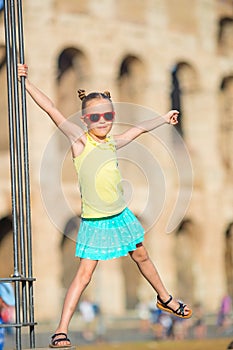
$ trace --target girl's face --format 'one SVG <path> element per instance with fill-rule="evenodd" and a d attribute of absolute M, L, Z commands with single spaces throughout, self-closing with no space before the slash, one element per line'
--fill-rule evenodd
<path fill-rule="evenodd" d="M 85 113 L 82 117 L 83 122 L 84 122 L 88 129 L 88 131 L 92 136 L 96 137 L 101 140 L 105 139 L 107 135 L 110 131 L 112 128 L 114 117 L 114 113 L 113 108 L 111 102 L 105 99 L 93 99 L 92 101 L 88 102 L 85 112 Z"/>

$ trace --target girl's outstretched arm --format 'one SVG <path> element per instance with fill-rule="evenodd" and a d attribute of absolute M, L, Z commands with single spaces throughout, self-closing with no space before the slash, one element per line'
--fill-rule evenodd
<path fill-rule="evenodd" d="M 162 116 L 158 116 L 152 119 L 144 121 L 130 128 L 121 134 L 113 136 L 116 142 L 116 148 L 120 148 L 126 145 L 142 134 L 150 131 L 162 125 L 167 123 L 172 125 L 176 125 L 178 122 L 177 117 L 178 119 L 179 112 L 176 110 L 172 110 Z"/>
<path fill-rule="evenodd" d="M 62 114 L 55 106 L 53 102 L 41 91 L 35 86 L 31 83 L 27 77 L 28 75 L 28 69 L 27 65 L 23 64 L 18 64 L 18 75 L 19 81 L 23 75 L 26 78 L 25 83 L 26 90 L 39 107 L 46 112 L 57 126 L 68 138 L 72 143 L 76 141 L 81 138 L 84 133 L 82 128 L 66 119 Z"/>

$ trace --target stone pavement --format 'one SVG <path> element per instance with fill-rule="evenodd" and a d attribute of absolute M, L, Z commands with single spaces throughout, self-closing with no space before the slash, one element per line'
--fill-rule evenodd
<path fill-rule="evenodd" d="M 104 325 L 100 322 L 96 323 L 95 328 L 96 333 L 92 339 L 87 340 L 83 337 L 83 333 L 80 327 L 81 322 L 79 318 L 74 317 L 71 323 L 69 335 L 68 335 L 73 345 L 74 344 L 83 345 L 97 343 L 103 341 L 109 343 L 129 342 L 152 341 L 157 339 L 152 327 L 143 332 L 140 328 L 140 321 L 136 318 L 131 317 L 119 318 L 114 318 L 106 320 Z M 42 350 L 50 349 L 48 346 L 52 332 L 55 328 L 55 324 L 40 324 L 35 328 L 36 334 L 36 342 L 37 350 Z M 231 328 L 224 334 L 218 332 L 214 322 L 214 317 L 212 322 L 208 324 L 207 331 L 207 338 L 228 337 L 233 337 L 233 329 Z M 3 350 L 11 350 L 15 348 L 14 343 L 15 339 L 14 336 L 6 336 L 5 349 Z M 22 345 L 23 349 L 29 349 L 28 338 L 28 334 L 22 334 Z M 189 338 L 193 338 L 193 330 L 191 326 L 187 336 Z M 76 350 L 74 345 L 73 347 L 68 349 Z"/>

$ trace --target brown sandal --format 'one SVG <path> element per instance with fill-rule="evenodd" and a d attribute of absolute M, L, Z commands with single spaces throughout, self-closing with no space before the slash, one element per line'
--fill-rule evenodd
<path fill-rule="evenodd" d="M 168 306 L 168 305 L 172 300 L 173 299 L 171 295 L 170 295 L 168 300 L 165 302 L 164 303 L 158 295 L 157 298 L 157 302 L 156 304 L 158 308 L 166 312 L 167 312 L 171 313 L 178 317 L 186 319 L 190 318 L 192 315 L 192 310 L 189 310 L 187 315 L 186 313 L 185 315 L 185 308 L 186 304 L 181 303 L 183 302 L 178 301 L 179 305 L 179 307 L 175 310 Z"/>

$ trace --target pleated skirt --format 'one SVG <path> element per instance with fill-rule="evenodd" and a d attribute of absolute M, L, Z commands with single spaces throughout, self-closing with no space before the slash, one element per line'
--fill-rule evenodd
<path fill-rule="evenodd" d="M 77 238 L 75 255 L 81 258 L 85 258 L 93 260 L 107 260 L 127 255 L 129 251 L 132 251 L 136 249 L 136 245 L 140 243 L 144 240 L 144 230 L 142 226 L 131 210 L 127 208 L 119 214 L 105 218 L 89 219 L 82 218 Z"/>

